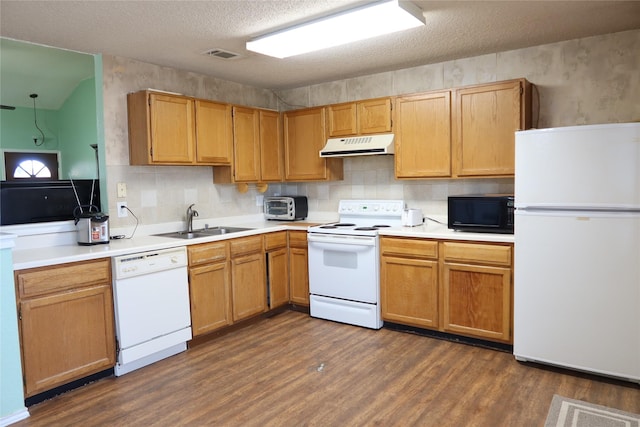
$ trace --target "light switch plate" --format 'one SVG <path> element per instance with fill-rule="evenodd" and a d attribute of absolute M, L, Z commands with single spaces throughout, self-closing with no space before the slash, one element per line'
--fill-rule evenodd
<path fill-rule="evenodd" d="M 263 206 L 264 198 L 264 196 L 262 195 L 257 195 L 256 198 L 256 206 L 261 207 Z"/>
<path fill-rule="evenodd" d="M 122 198 L 127 197 L 127 190 L 126 183 L 124 183 L 120 182 L 122 183 L 117 183 L 117 196 L 118 198 Z"/>

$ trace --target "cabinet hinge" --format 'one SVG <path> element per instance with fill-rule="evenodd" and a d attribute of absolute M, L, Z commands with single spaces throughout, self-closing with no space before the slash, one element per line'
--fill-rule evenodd
<path fill-rule="evenodd" d="M 27 388 L 26 387 L 26 377 L 23 373 L 22 377 L 23 381 L 23 387 Z"/>
<path fill-rule="evenodd" d="M 18 308 L 18 320 L 22 320 L 21 309 L 22 308 Z"/>
<path fill-rule="evenodd" d="M 117 362 L 119 354 L 120 350 L 119 342 L 117 336 L 115 338 L 115 359 Z"/>
<path fill-rule="evenodd" d="M 520 95 L 523 95 L 524 91 L 524 89 L 521 84 L 520 89 Z"/>
<path fill-rule="evenodd" d="M 153 158 L 153 147 L 150 147 L 150 157 Z"/>

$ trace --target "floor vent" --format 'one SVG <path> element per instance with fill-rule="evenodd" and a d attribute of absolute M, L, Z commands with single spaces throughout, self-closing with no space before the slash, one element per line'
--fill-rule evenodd
<path fill-rule="evenodd" d="M 203 53 L 205 55 L 222 59 L 227 60 L 233 59 L 237 59 L 242 57 L 241 55 L 233 52 L 217 48 L 215 49 L 208 50 Z"/>

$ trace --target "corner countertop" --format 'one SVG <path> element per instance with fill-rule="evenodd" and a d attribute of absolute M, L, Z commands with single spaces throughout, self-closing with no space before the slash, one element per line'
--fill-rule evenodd
<path fill-rule="evenodd" d="M 311 226 L 323 223 L 335 222 L 335 218 L 309 219 L 302 221 L 269 221 L 251 218 L 225 222 L 223 226 L 235 226 L 251 229 L 226 235 L 211 236 L 194 239 L 179 239 L 146 234 L 142 234 L 129 238 L 112 240 L 107 244 L 88 246 L 83 246 L 72 244 L 18 250 L 14 248 L 13 255 L 13 264 L 14 270 L 19 270 L 87 260 L 125 255 L 141 252 L 158 250 L 204 243 L 286 230 L 300 230 L 305 231 Z M 514 235 L 502 234 L 457 232 L 448 229 L 446 225 L 429 221 L 422 225 L 414 227 L 394 227 L 380 231 L 380 236 L 391 236 L 438 239 L 513 243 Z"/>

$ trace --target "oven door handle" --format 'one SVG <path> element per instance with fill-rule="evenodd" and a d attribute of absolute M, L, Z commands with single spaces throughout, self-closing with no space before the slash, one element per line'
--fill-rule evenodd
<path fill-rule="evenodd" d="M 346 250 L 345 245 L 351 246 L 350 250 L 354 251 L 355 247 L 369 248 L 375 246 L 375 238 L 351 236 L 348 237 L 344 236 L 334 237 L 311 235 L 311 233 L 308 237 L 309 246 L 313 246 L 315 248 L 320 248 L 332 250 Z"/>

